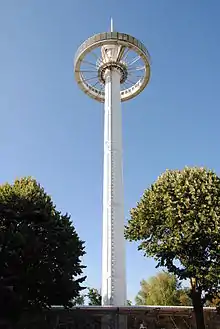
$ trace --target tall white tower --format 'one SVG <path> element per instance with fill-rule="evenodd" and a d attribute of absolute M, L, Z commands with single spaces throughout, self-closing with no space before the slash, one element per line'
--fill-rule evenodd
<path fill-rule="evenodd" d="M 74 66 L 75 78 L 80 87 L 86 94 L 100 102 L 104 102 L 104 167 L 103 190 L 103 229 L 102 252 L 102 305 L 107 305 L 122 306 L 126 305 L 126 282 L 125 259 L 124 224 L 124 205 L 122 149 L 122 123 L 121 102 L 128 100 L 136 96 L 145 88 L 149 81 L 150 75 L 150 58 L 147 50 L 141 42 L 130 35 L 113 31 L 113 23 L 111 19 L 111 32 L 101 33 L 93 36 L 85 41 L 78 49 L 75 58 Z"/>

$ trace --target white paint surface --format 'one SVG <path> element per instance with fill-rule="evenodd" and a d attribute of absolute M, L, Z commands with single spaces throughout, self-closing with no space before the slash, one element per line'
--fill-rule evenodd
<path fill-rule="evenodd" d="M 124 221 L 124 202 L 123 179 L 122 146 L 122 120 L 120 90 L 120 73 L 115 69 L 111 69 L 106 72 L 105 80 L 104 131 L 104 169 L 103 192 L 103 233 L 102 256 L 102 305 L 108 305 L 121 306 L 126 305 L 126 282 L 125 259 Z"/>

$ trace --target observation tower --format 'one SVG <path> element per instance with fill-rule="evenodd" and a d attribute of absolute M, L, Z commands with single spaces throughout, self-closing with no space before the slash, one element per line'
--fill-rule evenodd
<path fill-rule="evenodd" d="M 150 76 L 150 59 L 148 51 L 140 41 L 130 35 L 113 31 L 113 23 L 111 19 L 111 32 L 101 33 L 95 35 L 86 40 L 78 49 L 75 56 L 74 67 L 75 78 L 80 88 L 89 96 L 99 102 L 104 103 L 104 166 L 103 189 L 103 226 L 102 249 L 102 305 L 122 306 L 126 305 L 126 281 L 125 258 L 124 224 L 124 195 L 123 186 L 122 123 L 121 102 L 129 100 L 135 97 L 147 86 Z"/>

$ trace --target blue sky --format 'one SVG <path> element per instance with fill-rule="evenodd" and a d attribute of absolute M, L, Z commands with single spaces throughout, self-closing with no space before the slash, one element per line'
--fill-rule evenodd
<path fill-rule="evenodd" d="M 78 46 L 87 38 L 96 33 L 108 30 L 112 15 L 116 30 L 131 34 L 141 40 L 149 50 L 152 60 L 152 77 L 149 85 L 143 93 L 135 99 L 123 104 L 124 175 L 125 187 L 125 214 L 129 218 L 129 209 L 134 206 L 146 188 L 167 168 L 181 168 L 187 165 L 207 166 L 219 172 L 220 159 L 219 154 L 220 88 L 220 53 L 219 40 L 220 22 L 219 18 L 220 6 L 219 0 L 206 1 L 196 0 L 179 1 L 175 0 L 104 1 L 98 0 L 89 1 L 69 0 L 6 0 L 0 2 L 0 103 L 1 127 L 0 131 L 1 167 L 0 184 L 7 181 L 12 182 L 15 178 L 28 175 L 35 177 L 52 197 L 58 208 L 72 214 L 72 219 L 81 238 L 85 240 L 87 254 L 84 261 L 87 266 L 88 284 L 100 288 L 101 280 L 102 181 L 103 145 L 103 106 L 84 95 L 75 83 L 73 75 L 73 58 Z M 138 291 L 140 280 L 156 273 L 154 261 L 143 257 L 137 250 L 137 245 L 128 243 L 127 248 L 127 273 L 128 297 L 133 298 Z"/>

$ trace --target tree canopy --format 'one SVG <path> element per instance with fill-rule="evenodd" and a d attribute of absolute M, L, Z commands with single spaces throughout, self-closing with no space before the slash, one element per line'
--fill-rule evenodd
<path fill-rule="evenodd" d="M 69 216 L 58 211 L 51 199 L 40 185 L 33 179 L 28 177 L 17 180 L 11 185 L 6 183 L 0 187 L 0 292 L 6 299 L 1 298 L 0 307 L 0 317 L 6 316 L 11 317 L 16 314 L 19 316 L 20 312 L 27 309 L 39 310 L 43 308 L 49 308 L 53 305 L 61 305 L 68 307 L 72 305 L 71 300 L 77 297 L 82 289 L 81 284 L 86 278 L 82 277 L 83 269 L 81 258 L 84 254 L 84 242 L 80 240 L 72 223 Z"/>
<path fill-rule="evenodd" d="M 97 306 L 102 305 L 102 297 L 101 292 L 98 291 L 98 289 L 94 288 L 87 287 L 88 292 L 85 296 L 84 294 L 84 303 L 86 298 L 88 299 L 88 305 L 93 306 L 91 305 Z M 127 305 L 130 306 L 132 305 L 132 302 L 129 300 L 127 300 Z"/>
<path fill-rule="evenodd" d="M 102 297 L 98 290 L 94 288 L 87 288 L 88 290 L 88 295 L 87 293 L 88 301 L 88 305 L 97 305 L 95 306 L 101 305 Z"/>
<path fill-rule="evenodd" d="M 204 329 L 204 321 L 202 317 L 202 296 L 204 301 L 213 297 L 219 290 L 220 276 L 220 178 L 212 171 L 207 169 L 194 167 L 190 168 L 187 167 L 182 170 L 168 170 L 157 179 L 157 181 L 146 190 L 135 208 L 131 210 L 131 218 L 128 222 L 125 232 L 126 239 L 131 240 L 140 241 L 139 250 L 143 251 L 145 255 L 154 257 L 157 261 L 159 266 L 163 266 L 167 268 L 169 272 L 174 273 L 180 279 L 191 279 L 191 295 L 196 313 L 200 318 L 197 318 L 197 327 L 199 321 L 200 329 Z"/>
<path fill-rule="evenodd" d="M 73 299 L 72 304 L 73 302 L 73 306 L 80 306 L 85 305 L 85 296 L 84 294 L 80 294 L 80 295 Z"/>
<path fill-rule="evenodd" d="M 165 272 L 161 272 L 154 276 L 149 278 L 148 280 L 142 280 L 140 284 L 141 288 L 137 295 L 135 299 L 137 305 L 145 305 L 176 306 L 186 306 L 191 305 L 191 300 L 187 293 L 188 293 L 188 289 L 183 289 L 180 283 L 174 274 L 172 274 Z"/>

